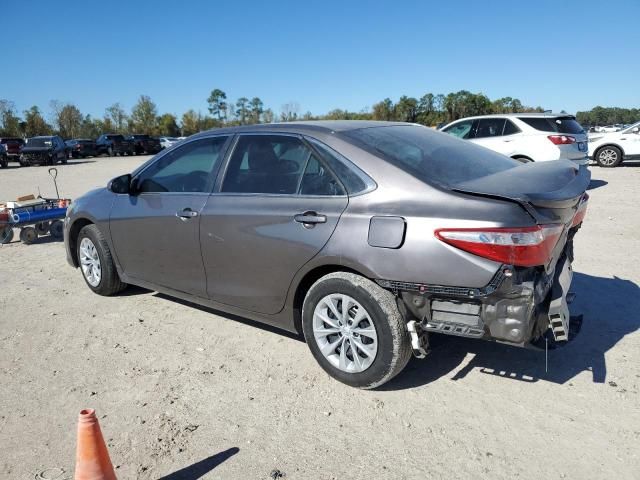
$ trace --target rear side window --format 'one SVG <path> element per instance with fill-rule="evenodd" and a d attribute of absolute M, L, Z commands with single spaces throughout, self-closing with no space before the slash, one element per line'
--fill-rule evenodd
<path fill-rule="evenodd" d="M 358 146 L 380 157 L 426 183 L 435 183 L 445 186 L 451 186 L 513 168 L 520 163 L 507 157 L 469 142 L 460 140 L 425 127 L 409 125 L 405 126 L 375 127 L 348 131 L 341 133 Z"/>
<path fill-rule="evenodd" d="M 572 117 L 521 117 L 520 120 L 537 130 L 546 132 L 550 132 L 566 134 L 579 134 L 584 133 L 583 127 Z"/>
<path fill-rule="evenodd" d="M 521 132 L 520 131 L 520 129 L 511 121 L 507 119 L 504 126 L 503 135 L 510 135 Z"/>
<path fill-rule="evenodd" d="M 354 195 L 373 189 L 377 186 L 373 180 L 354 164 L 334 150 L 320 142 L 310 138 L 306 138 L 319 152 L 325 161 L 337 176 L 346 189 L 349 195 Z"/>
<path fill-rule="evenodd" d="M 344 190 L 332 173 L 326 169 L 310 148 L 297 137 L 280 135 L 242 135 L 238 141 L 229 162 L 221 190 L 222 192 L 268 194 L 340 195 L 344 195 Z"/>
<path fill-rule="evenodd" d="M 483 119 L 480 119 L 475 134 L 475 138 L 482 138 L 491 137 L 502 136 L 505 123 L 505 119 L 497 118 L 487 118 Z"/>

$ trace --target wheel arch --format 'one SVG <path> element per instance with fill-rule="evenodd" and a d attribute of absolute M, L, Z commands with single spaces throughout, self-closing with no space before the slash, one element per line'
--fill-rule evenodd
<path fill-rule="evenodd" d="M 291 303 L 295 331 L 299 334 L 303 336 L 302 325 L 302 306 L 307 292 L 315 282 L 326 275 L 337 272 L 346 272 L 355 274 L 366 278 L 370 278 L 362 272 L 344 265 L 336 264 L 333 263 L 316 266 L 305 273 L 295 286 L 292 298 L 292 305 Z"/>
<path fill-rule="evenodd" d="M 69 250 L 73 264 L 76 268 L 80 265 L 77 257 L 77 239 L 81 230 L 86 226 L 96 223 L 85 217 L 81 217 L 76 219 L 72 224 L 69 230 L 67 241 L 69 246 Z"/>
<path fill-rule="evenodd" d="M 620 150 L 622 156 L 624 159 L 625 153 L 624 149 L 621 145 L 611 142 L 598 146 L 594 152 L 593 158 L 596 159 L 599 153 L 603 148 L 610 147 L 614 147 Z"/>

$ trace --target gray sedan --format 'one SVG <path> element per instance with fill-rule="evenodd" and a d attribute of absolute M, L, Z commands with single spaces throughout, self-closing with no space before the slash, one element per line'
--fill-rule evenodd
<path fill-rule="evenodd" d="M 212 130 L 193 136 L 159 154 L 133 172 L 113 179 L 106 187 L 88 193 L 71 204 L 65 223 L 65 241 L 69 263 L 80 269 L 89 288 L 100 295 L 114 295 L 133 284 L 302 334 L 321 367 L 338 380 L 359 388 L 373 388 L 387 382 L 402 370 L 412 355 L 426 356 L 431 333 L 501 341 L 522 347 L 543 340 L 557 346 L 567 342 L 573 332 L 568 306 L 571 279 L 572 241 L 585 215 L 589 170 L 566 161 L 523 164 L 483 148 L 422 126 L 399 123 L 338 121 L 287 123 Z"/>

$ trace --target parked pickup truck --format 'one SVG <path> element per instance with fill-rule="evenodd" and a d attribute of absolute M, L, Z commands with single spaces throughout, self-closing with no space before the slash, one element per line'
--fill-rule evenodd
<path fill-rule="evenodd" d="M 109 156 L 126 155 L 124 154 L 132 155 L 134 152 L 134 147 L 132 142 L 120 134 L 102 134 L 96 141 L 96 151 L 97 155 L 106 154 Z"/>
<path fill-rule="evenodd" d="M 135 151 L 134 153 L 139 154 L 145 153 L 154 155 L 162 150 L 162 147 L 159 139 L 150 136 L 146 134 L 133 134 L 126 137 L 129 141 L 133 142 Z"/>
<path fill-rule="evenodd" d="M 96 156 L 96 145 L 94 141 L 89 139 L 73 139 L 66 142 L 68 153 L 70 158 L 85 158 L 89 156 Z"/>
<path fill-rule="evenodd" d="M 0 140 L 0 144 L 4 145 L 9 162 L 10 161 L 18 161 L 20 154 L 20 148 L 24 145 L 25 141 L 21 138 L 13 137 L 2 137 Z"/>

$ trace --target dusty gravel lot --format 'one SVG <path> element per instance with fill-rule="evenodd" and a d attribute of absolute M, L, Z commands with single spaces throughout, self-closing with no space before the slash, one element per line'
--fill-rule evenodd
<path fill-rule="evenodd" d="M 360 391 L 339 384 L 322 372 L 300 339 L 252 323 L 188 305 L 142 289 L 132 289 L 119 297 L 105 298 L 92 294 L 77 271 L 66 265 L 63 244 L 45 239 L 29 246 L 16 242 L 0 247 L 0 478 L 28 479 L 51 467 L 66 471 L 57 478 L 71 478 L 74 462 L 76 417 L 80 408 L 96 407 L 119 479 L 183 478 L 269 479 L 276 469 L 290 479 L 427 478 L 638 479 L 640 475 L 640 209 L 638 205 L 639 165 L 607 170 L 593 167 L 590 212 L 576 242 L 573 313 L 583 313 L 586 321 L 578 339 L 565 348 L 550 353 L 548 373 L 542 353 L 443 336 L 433 340 L 433 353 L 424 361 L 413 360 L 403 374 L 379 391 Z M 145 157 L 94 159 L 58 167 L 61 193 L 75 197 L 138 165 Z M 0 170 L 0 200 L 31 192 L 54 193 L 46 167 Z"/>

